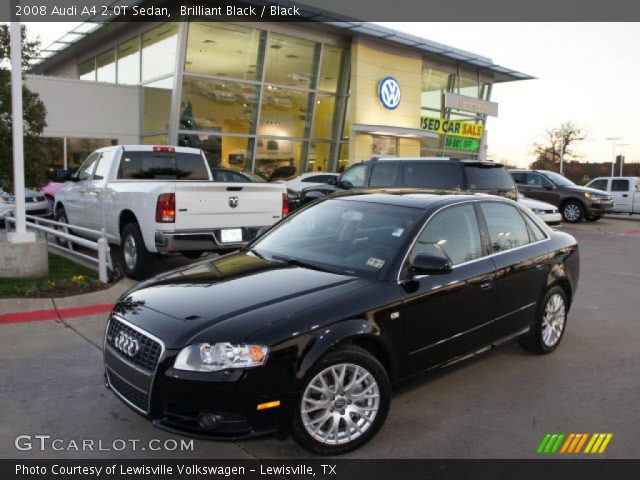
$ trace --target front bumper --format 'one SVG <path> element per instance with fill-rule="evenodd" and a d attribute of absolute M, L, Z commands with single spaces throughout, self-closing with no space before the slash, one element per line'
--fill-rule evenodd
<path fill-rule="evenodd" d="M 214 251 L 235 250 L 254 239 L 258 232 L 265 227 L 260 226 L 256 227 L 242 227 L 242 242 L 226 243 L 221 241 L 221 229 L 209 230 L 195 230 L 171 232 L 156 231 L 154 235 L 154 242 L 157 251 L 161 253 L 187 251 Z"/>
<path fill-rule="evenodd" d="M 561 223 L 562 219 L 561 213 L 557 212 L 555 213 L 536 213 L 540 219 L 542 219 L 546 224 L 551 225 L 557 225 Z"/>
<path fill-rule="evenodd" d="M 614 207 L 614 201 L 593 201 L 587 205 L 587 209 L 593 214 L 601 215 L 612 211 Z"/>
<path fill-rule="evenodd" d="M 110 337 L 110 332 L 124 332 L 131 336 L 149 334 L 118 317 L 119 326 L 115 329 L 108 327 L 104 347 L 105 385 L 127 405 L 150 420 L 158 428 L 194 437 L 223 440 L 236 440 L 287 432 L 299 396 L 295 388 L 295 378 L 291 376 L 291 361 L 283 357 L 271 356 L 264 367 L 228 370 L 216 372 L 189 372 L 172 369 L 178 350 L 165 350 L 163 345 L 156 365 L 153 369 L 147 364 L 135 364 L 123 353 L 116 349 Z M 279 407 L 261 410 L 257 409 L 258 404 L 280 400 Z M 140 339 L 143 353 L 150 347 Z"/>

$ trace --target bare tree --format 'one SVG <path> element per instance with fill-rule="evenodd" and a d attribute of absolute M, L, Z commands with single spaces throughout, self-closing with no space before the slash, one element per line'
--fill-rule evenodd
<path fill-rule="evenodd" d="M 582 128 L 570 121 L 562 124 L 560 127 L 551 129 L 546 131 L 546 137 L 544 142 L 538 142 L 534 143 L 532 153 L 536 156 L 536 160 L 529 167 L 533 169 L 542 169 L 558 171 L 561 151 L 564 145 L 564 161 L 579 160 L 579 155 L 574 152 L 573 147 L 575 144 L 585 139 L 586 135 Z"/>

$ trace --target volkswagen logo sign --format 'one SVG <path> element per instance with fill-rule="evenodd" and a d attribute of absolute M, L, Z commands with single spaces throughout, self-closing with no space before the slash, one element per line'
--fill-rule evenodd
<path fill-rule="evenodd" d="M 384 107 L 390 110 L 396 109 L 400 103 L 401 99 L 401 92 L 400 87 L 396 79 L 392 77 L 386 77 L 380 81 L 378 88 L 379 99 Z"/>
<path fill-rule="evenodd" d="M 229 205 L 231 208 L 235 208 L 238 206 L 239 202 L 239 198 L 236 196 L 232 196 L 228 198 L 229 204 Z"/>
<path fill-rule="evenodd" d="M 133 359 L 139 351 L 140 347 L 139 342 L 130 335 L 124 332 L 125 331 L 120 331 L 114 339 L 114 344 L 115 348 Z"/>

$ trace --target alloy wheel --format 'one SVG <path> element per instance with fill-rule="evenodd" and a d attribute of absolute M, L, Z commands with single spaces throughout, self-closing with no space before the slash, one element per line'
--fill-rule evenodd
<path fill-rule="evenodd" d="M 575 222 L 576 221 L 580 218 L 581 212 L 580 207 L 577 205 L 572 203 L 567 205 L 566 205 L 564 209 L 564 215 L 567 220 L 571 222 Z"/>
<path fill-rule="evenodd" d="M 358 438 L 367 432 L 371 427 L 380 407 L 380 389 L 373 375 L 367 370 L 361 366 L 349 363 L 341 363 L 329 367 L 321 371 L 310 381 L 305 390 L 300 404 L 302 423 L 308 434 L 316 440 L 327 445 L 338 445 L 348 443 Z"/>
<path fill-rule="evenodd" d="M 127 268 L 131 271 L 135 269 L 137 262 L 137 247 L 135 239 L 132 235 L 128 235 L 125 239 L 123 247 L 124 260 Z"/>
<path fill-rule="evenodd" d="M 542 340 L 547 347 L 553 347 L 559 340 L 563 332 L 566 320 L 566 306 L 563 298 L 560 294 L 555 293 L 548 299 L 543 316 L 542 323 Z"/>

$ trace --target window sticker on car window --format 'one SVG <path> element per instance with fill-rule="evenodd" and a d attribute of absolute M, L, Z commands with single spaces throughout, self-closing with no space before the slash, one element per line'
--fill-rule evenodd
<path fill-rule="evenodd" d="M 383 266 L 385 262 L 384 260 L 373 257 L 371 257 L 367 260 L 366 265 L 368 266 L 375 267 L 373 268 L 381 269 Z"/>
<path fill-rule="evenodd" d="M 397 237 L 401 237 L 404 231 L 404 228 L 397 228 L 393 230 L 392 236 Z"/>

